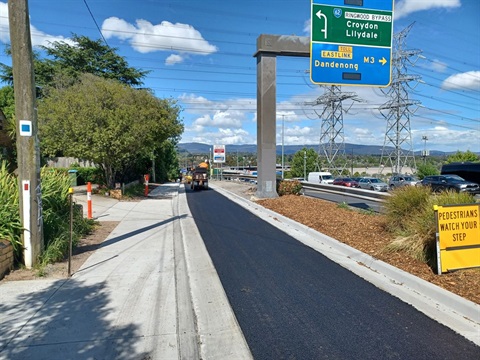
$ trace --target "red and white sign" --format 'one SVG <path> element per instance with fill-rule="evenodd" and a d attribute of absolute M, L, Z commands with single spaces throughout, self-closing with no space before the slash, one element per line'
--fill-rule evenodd
<path fill-rule="evenodd" d="M 213 162 L 216 163 L 224 163 L 226 160 L 226 156 L 225 145 L 214 145 L 213 148 Z"/>

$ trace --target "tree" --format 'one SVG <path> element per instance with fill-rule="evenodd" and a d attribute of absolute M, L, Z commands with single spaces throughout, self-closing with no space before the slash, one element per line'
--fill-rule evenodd
<path fill-rule="evenodd" d="M 139 86 L 143 84 L 142 80 L 149 72 L 130 67 L 125 59 L 116 53 L 117 48 L 111 48 L 107 45 L 103 44 L 101 40 L 93 40 L 85 36 L 73 34 L 71 39 L 74 45 L 61 41 L 55 41 L 49 47 L 41 46 L 47 57 L 41 60 L 39 52 L 34 52 L 34 63 L 36 84 L 39 89 L 49 86 L 58 85 L 58 83 L 70 85 L 75 81 L 84 73 L 89 73 L 104 78 L 117 80 L 124 84 L 131 86 Z M 2 74 L 0 79 L 12 85 L 13 81 L 12 68 L 4 64 L 0 64 Z M 7 48 L 5 51 L 9 56 L 11 50 Z"/>
<path fill-rule="evenodd" d="M 461 162 L 472 162 L 479 161 L 480 159 L 476 154 L 468 150 L 466 152 L 462 152 L 458 151 L 454 154 L 447 157 L 446 162 L 446 163 Z"/>
<path fill-rule="evenodd" d="M 90 161 L 102 167 L 108 186 L 113 186 L 116 180 L 120 178 L 126 169 L 134 167 L 137 162 L 143 159 L 149 159 L 153 151 L 159 148 L 166 140 L 171 139 L 175 142 L 183 131 L 183 125 L 179 117 L 180 109 L 173 100 L 157 99 L 147 90 L 137 90 L 113 80 L 107 80 L 88 74 L 80 75 L 80 81 L 71 87 L 50 89 L 49 96 L 39 101 L 38 107 L 41 148 L 45 155 L 50 156 L 64 155 Z"/>
<path fill-rule="evenodd" d="M 0 89 L 0 148 L 4 148 L 6 151 L 6 159 L 8 160 L 9 166 L 15 168 L 16 166 L 16 152 L 15 141 L 16 137 L 15 110 L 15 105 L 13 87 L 11 86 L 6 86 Z"/>
<path fill-rule="evenodd" d="M 294 154 L 291 164 L 291 177 L 304 177 L 304 173 L 305 172 L 308 177 L 308 173 L 315 171 L 316 164 L 318 155 L 314 149 L 310 148 L 308 149 L 304 147 L 304 148 Z M 306 167 L 304 172 L 304 161 L 305 153 L 306 155 Z"/>
<path fill-rule="evenodd" d="M 156 169 L 157 179 L 161 181 L 175 180 L 179 175 L 179 162 L 175 142 L 170 140 L 165 140 L 161 145 L 155 152 L 158 159 L 161 159 L 158 161 L 156 161 Z"/>
<path fill-rule="evenodd" d="M 435 165 L 428 163 L 425 164 L 421 164 L 417 165 L 417 173 L 416 173 L 419 178 L 419 179 L 423 179 L 425 176 L 436 175 L 440 174 L 440 171 Z"/>

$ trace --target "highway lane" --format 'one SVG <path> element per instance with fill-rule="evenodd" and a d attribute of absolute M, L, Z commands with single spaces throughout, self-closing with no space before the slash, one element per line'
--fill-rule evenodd
<path fill-rule="evenodd" d="M 352 207 L 363 210 L 370 210 L 375 212 L 380 213 L 384 212 L 384 208 L 382 202 L 374 201 L 349 195 L 348 193 L 340 194 L 304 189 L 303 191 L 305 196 L 313 197 L 337 203 L 343 203 L 343 202 Z"/>
<path fill-rule="evenodd" d="M 230 302 L 255 359 L 429 359 L 433 358 L 452 359 L 475 359 L 480 357 L 480 348 L 446 327 L 432 320 L 398 299 L 382 291 L 267 223 L 213 190 L 194 192 L 187 189 L 187 198 L 190 209 L 224 287 Z"/>

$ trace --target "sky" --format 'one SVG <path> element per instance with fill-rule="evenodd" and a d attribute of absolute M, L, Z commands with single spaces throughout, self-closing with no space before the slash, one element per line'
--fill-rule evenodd
<path fill-rule="evenodd" d="M 307 0 L 254 0 L 230 1 L 208 0 L 28 0 L 33 47 L 48 46 L 54 41 L 69 41 L 73 33 L 95 39 L 102 39 L 133 67 L 150 71 L 142 85 L 152 89 L 157 97 L 176 99 L 182 110 L 181 115 L 185 128 L 180 143 L 197 142 L 211 145 L 256 144 L 256 90 L 256 41 L 260 34 L 311 36 L 311 2 Z M 405 38 L 403 50 L 419 54 L 411 57 L 405 72 L 417 80 L 409 82 L 408 98 L 419 105 L 411 107 L 410 125 L 413 150 L 466 151 L 480 152 L 480 0 L 395 0 L 393 32 L 398 33 L 412 25 Z M 310 58 L 278 57 L 277 62 L 277 145 L 282 142 L 286 145 L 320 145 L 322 105 L 314 106 L 315 100 L 325 92 L 325 87 L 310 82 Z M 378 109 L 390 99 L 383 94 L 389 89 L 369 86 L 342 86 L 342 91 L 354 93 L 359 101 L 343 101 L 343 135 L 345 143 L 384 146 L 388 122 Z M 0 1 L 0 62 L 11 66 L 11 59 L 3 52 L 9 43 L 8 6 L 7 1 Z"/>

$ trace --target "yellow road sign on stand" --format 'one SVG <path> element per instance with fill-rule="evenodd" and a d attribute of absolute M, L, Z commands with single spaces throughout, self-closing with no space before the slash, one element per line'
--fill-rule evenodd
<path fill-rule="evenodd" d="M 480 204 L 468 204 L 469 205 L 434 206 L 437 231 L 437 252 L 438 274 L 459 269 L 476 267 L 480 267 Z"/>

